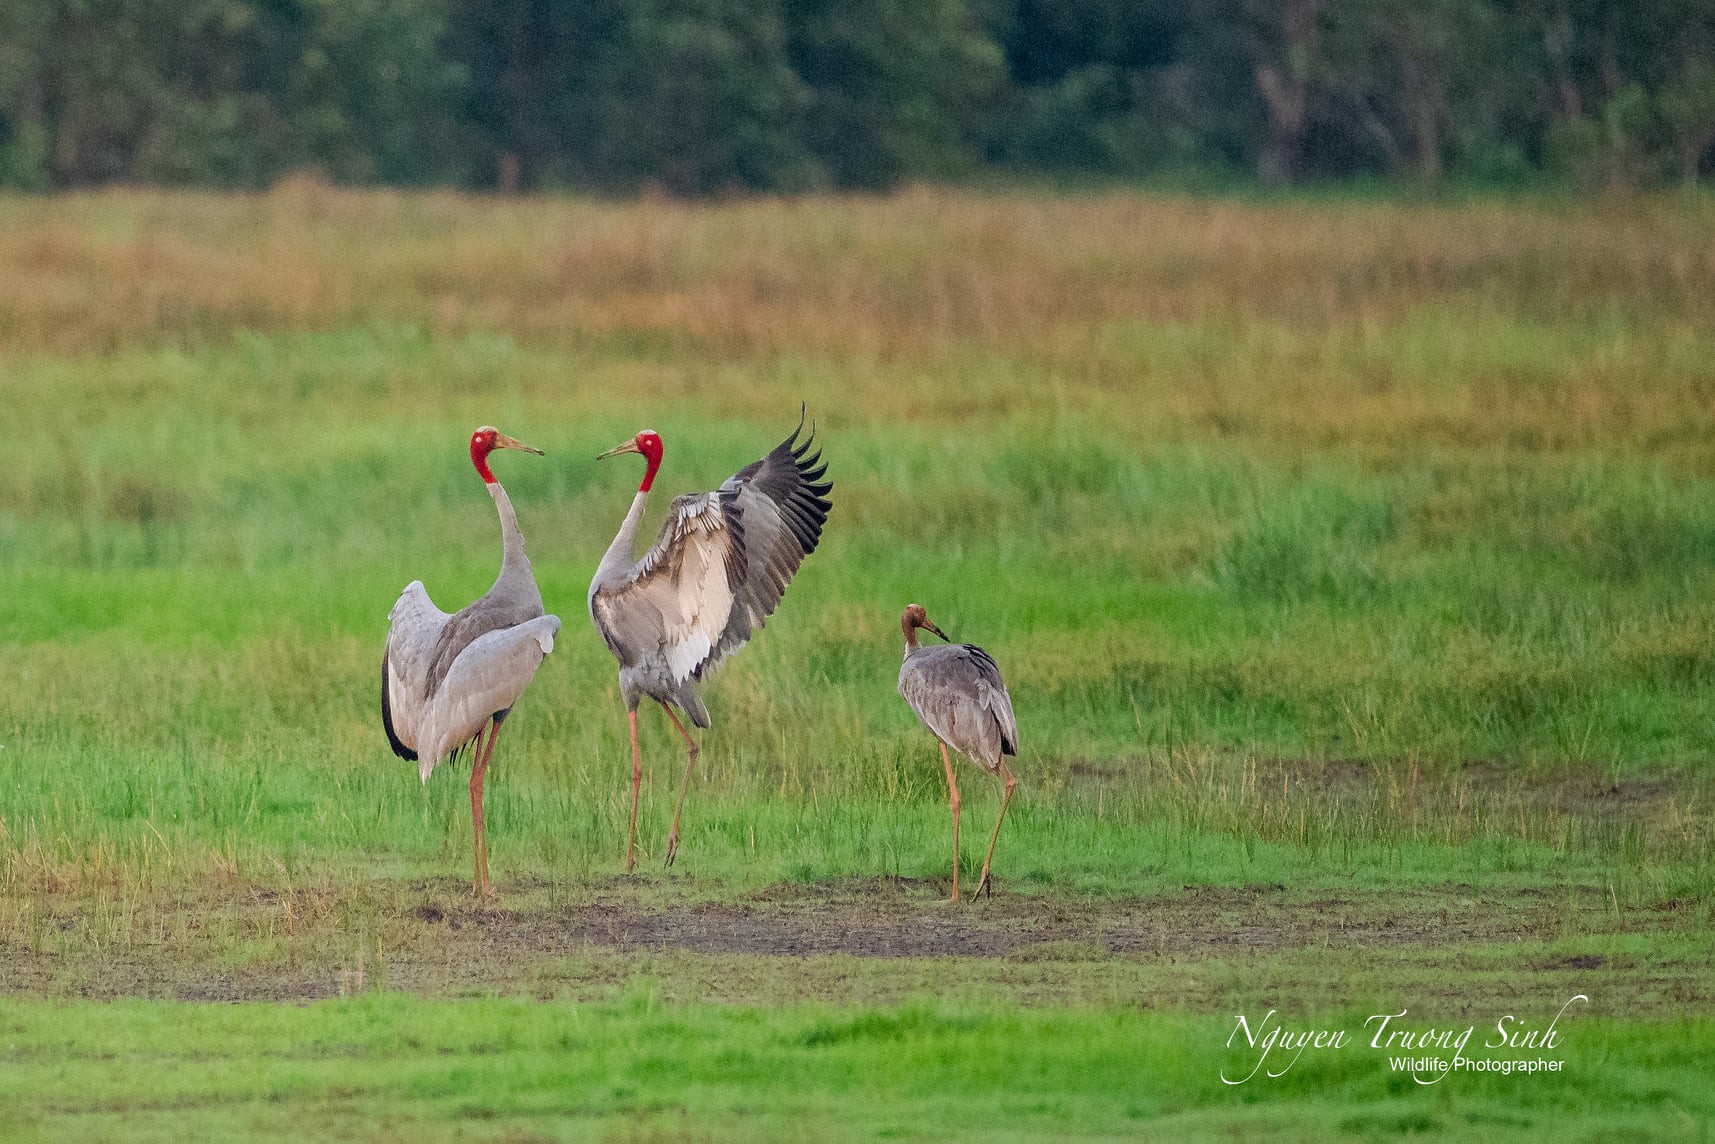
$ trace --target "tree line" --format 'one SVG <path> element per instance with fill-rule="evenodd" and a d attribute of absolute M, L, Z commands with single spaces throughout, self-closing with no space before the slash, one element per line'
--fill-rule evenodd
<path fill-rule="evenodd" d="M 1592 187 L 1695 181 L 1715 168 L 1715 0 L 0 0 L 0 187 L 47 189 L 119 182 L 256 188 L 305 168 L 342 183 L 622 191 L 651 186 L 683 194 L 855 187 L 1000 174 L 1065 178 L 1291 182 L 1366 179 L 1507 186 L 1549 181 Z"/>

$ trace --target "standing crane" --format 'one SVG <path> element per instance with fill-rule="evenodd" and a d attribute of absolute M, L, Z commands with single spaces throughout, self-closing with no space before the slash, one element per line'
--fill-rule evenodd
<path fill-rule="evenodd" d="M 959 842 L 960 796 L 948 751 L 950 747 L 1004 781 L 1004 792 L 975 895 L 991 894 L 990 865 L 1002 822 L 1015 785 L 1015 778 L 1003 757 L 1017 755 L 1018 734 L 1011 700 L 995 661 L 979 646 L 953 643 L 928 617 L 922 605 L 908 604 L 901 618 L 906 647 L 897 690 L 939 742 L 949 789 L 953 828 L 953 867 L 951 901 L 959 898 Z M 948 641 L 943 645 L 919 646 L 916 632 L 921 627 Z"/>
<path fill-rule="evenodd" d="M 810 453 L 815 430 L 800 444 L 803 420 L 791 436 L 760 460 L 745 467 L 712 492 L 676 496 L 655 542 L 639 560 L 632 555 L 651 487 L 663 458 L 662 438 L 646 429 L 597 458 L 637 452 L 647 460 L 646 471 L 631 507 L 589 585 L 588 604 L 594 624 L 619 663 L 620 692 L 627 709 L 633 766 L 626 866 L 634 869 L 636 824 L 642 769 L 637 734 L 637 708 L 645 696 L 658 702 L 686 744 L 688 757 L 664 859 L 671 866 L 678 846 L 680 814 L 700 749 L 673 709 L 680 708 L 698 729 L 711 726 L 707 710 L 693 686 L 746 642 L 774 611 L 803 559 L 815 549 L 831 505 L 819 451 Z"/>
<path fill-rule="evenodd" d="M 501 569 L 489 591 L 453 616 L 443 612 L 430 599 L 421 581 L 410 582 L 389 614 L 390 626 L 382 667 L 381 720 L 396 755 L 419 763 L 420 778 L 425 784 L 440 759 L 472 747 L 475 756 L 469 785 L 473 830 L 475 894 L 489 895 L 483 804 L 483 781 L 500 727 L 553 645 L 560 618 L 545 613 L 511 501 L 489 468 L 488 457 L 495 449 L 514 449 L 541 455 L 541 451 L 483 425 L 470 438 L 470 457 L 495 503 L 501 524 L 503 552 Z"/>

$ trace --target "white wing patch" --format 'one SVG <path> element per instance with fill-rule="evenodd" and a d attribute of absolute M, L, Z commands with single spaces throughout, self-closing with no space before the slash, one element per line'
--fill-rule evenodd
<path fill-rule="evenodd" d="M 601 589 L 591 601 L 619 626 L 631 629 L 624 614 L 642 606 L 652 608 L 659 618 L 659 651 L 674 685 L 683 683 L 707 659 L 726 626 L 734 605 L 734 591 L 727 574 L 734 544 L 717 493 L 677 497 L 661 535 L 642 560 L 629 580 L 614 589 Z"/>

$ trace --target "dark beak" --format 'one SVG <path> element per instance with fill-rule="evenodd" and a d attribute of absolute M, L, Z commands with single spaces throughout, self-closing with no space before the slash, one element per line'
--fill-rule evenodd
<path fill-rule="evenodd" d="M 598 455 L 595 459 L 600 460 L 626 453 L 640 453 L 641 451 L 634 440 L 628 440 Z"/>
<path fill-rule="evenodd" d="M 922 626 L 935 634 L 948 643 L 954 642 L 941 629 L 932 622 L 925 620 Z"/>

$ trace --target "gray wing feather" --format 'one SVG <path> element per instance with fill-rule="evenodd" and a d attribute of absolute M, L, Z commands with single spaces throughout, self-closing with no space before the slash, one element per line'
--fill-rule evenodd
<path fill-rule="evenodd" d="M 383 721 L 395 754 L 415 760 L 420 742 L 425 708 L 425 683 L 437 641 L 451 616 L 438 608 L 429 597 L 421 581 L 413 581 L 404 590 L 389 614 L 389 630 L 383 664 Z"/>
<path fill-rule="evenodd" d="M 492 591 L 446 619 L 435 641 L 422 681 L 424 699 L 430 698 L 445 685 L 451 666 L 465 649 L 484 634 L 517 626 L 543 615 L 539 594 L 533 598 L 515 598 Z"/>
<path fill-rule="evenodd" d="M 833 485 L 821 480 L 826 467 L 810 449 L 812 436 L 799 443 L 802 424 L 787 440 L 709 493 L 676 497 L 654 544 L 624 579 L 592 588 L 589 611 L 606 644 L 620 661 L 622 679 L 647 680 L 646 692 L 682 703 L 679 695 L 691 696 L 693 720 L 704 726 L 707 721 L 686 682 L 701 679 L 725 657 L 743 645 L 774 611 L 804 557 L 815 550 L 831 503 L 824 497 Z"/>
<path fill-rule="evenodd" d="M 725 481 L 718 492 L 725 515 L 741 525 L 743 563 L 733 584 L 734 604 L 725 628 L 708 656 L 697 666 L 694 677 L 701 679 L 731 653 L 743 646 L 775 610 L 804 558 L 815 550 L 832 504 L 826 497 L 833 483 L 821 480 L 827 468 L 818 451 L 811 453 L 814 431 L 801 442 L 797 441 L 803 425 L 767 455 Z"/>
<path fill-rule="evenodd" d="M 445 682 L 425 706 L 420 749 L 420 775 L 425 780 L 442 757 L 473 739 L 490 717 L 511 707 L 526 689 L 545 656 L 552 651 L 561 620 L 555 615 L 545 615 L 505 629 L 487 632 L 474 639 L 455 657 L 446 674 Z"/>
<path fill-rule="evenodd" d="M 1001 734 L 1001 745 L 1004 755 L 1016 756 L 1019 741 L 1015 715 L 1010 697 L 997 665 L 982 648 L 964 644 L 973 655 L 978 669 L 980 700 L 994 718 Z"/>
<path fill-rule="evenodd" d="M 616 584 L 599 586 L 590 598 L 590 611 L 608 646 L 619 656 L 623 667 L 658 658 L 672 686 L 682 684 L 707 659 L 728 624 L 734 603 L 733 581 L 740 579 L 744 560 L 744 536 L 736 521 L 723 511 L 722 494 L 717 492 L 674 498 L 657 539 L 628 577 Z"/>
<path fill-rule="evenodd" d="M 899 676 L 898 690 L 921 720 L 941 740 L 991 771 L 998 770 L 1001 755 L 1016 755 L 1018 739 L 1013 707 L 996 663 L 980 648 L 970 645 L 947 645 L 922 648 L 906 657 Z"/>

